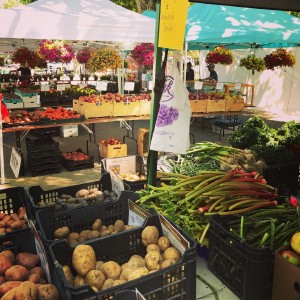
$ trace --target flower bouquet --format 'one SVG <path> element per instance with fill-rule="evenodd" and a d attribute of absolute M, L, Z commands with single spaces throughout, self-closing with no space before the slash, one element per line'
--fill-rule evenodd
<path fill-rule="evenodd" d="M 4 62 L 5 62 L 3 57 L 0 57 L 0 66 L 4 66 Z"/>
<path fill-rule="evenodd" d="M 36 52 L 26 47 L 20 47 L 14 51 L 11 57 L 11 58 L 14 63 L 18 63 L 22 65 L 25 65 L 27 62 L 27 65 L 31 68 L 32 68 L 39 65 L 40 63 L 40 59 Z"/>
<path fill-rule="evenodd" d="M 56 62 L 69 63 L 75 56 L 75 52 L 73 48 L 64 41 L 54 40 L 44 40 L 39 43 L 39 47 L 37 51 L 38 55 L 43 59 L 49 62 Z"/>
<path fill-rule="evenodd" d="M 92 50 L 89 48 L 84 48 L 81 50 L 79 50 L 76 56 L 77 61 L 81 64 L 86 64 L 88 61 L 90 57 L 91 53 Z"/>
<path fill-rule="evenodd" d="M 282 48 L 280 48 L 273 51 L 269 54 L 264 57 L 265 64 L 267 69 L 274 70 L 275 67 L 293 67 L 296 62 L 296 58 L 295 57 L 291 52 L 292 51 L 288 51 Z"/>
<path fill-rule="evenodd" d="M 261 72 L 265 70 L 266 66 L 265 65 L 264 59 L 256 57 L 255 54 L 251 54 L 246 57 L 241 59 L 240 62 L 240 66 L 252 71 L 252 73 L 253 75 L 255 71 Z"/>
<path fill-rule="evenodd" d="M 122 60 L 120 55 L 118 51 L 114 49 L 105 48 L 92 51 L 90 55 L 90 58 L 87 63 L 87 67 L 89 71 L 94 72 L 102 72 L 108 70 L 106 69 L 111 69 L 116 70 L 116 69 L 121 67 L 122 63 Z"/>
<path fill-rule="evenodd" d="M 233 63 L 233 56 L 232 52 L 225 47 L 223 46 L 216 46 L 214 49 L 214 50 L 209 51 L 205 59 L 206 63 L 212 63 L 217 64 L 219 63 L 225 65 L 229 65 Z"/>
<path fill-rule="evenodd" d="M 131 55 L 132 59 L 133 59 L 139 67 L 144 66 L 147 68 L 152 68 L 154 59 L 154 45 L 151 43 L 143 43 L 138 45 L 132 50 Z"/>

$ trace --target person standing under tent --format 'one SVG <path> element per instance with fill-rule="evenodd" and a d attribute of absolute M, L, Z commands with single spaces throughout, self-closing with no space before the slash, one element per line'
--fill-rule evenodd
<path fill-rule="evenodd" d="M 214 70 L 215 66 L 213 63 L 211 63 L 207 65 L 207 67 L 210 73 L 209 77 L 207 77 L 203 79 L 200 80 L 202 81 L 216 81 L 217 83 L 218 79 L 218 76 L 216 71 Z"/>
<path fill-rule="evenodd" d="M 194 83 L 188 82 L 190 81 L 194 81 L 194 71 L 192 67 L 192 63 L 190 62 L 187 63 L 186 78 L 187 83 L 186 86 L 188 91 L 193 92 L 194 90 Z"/>

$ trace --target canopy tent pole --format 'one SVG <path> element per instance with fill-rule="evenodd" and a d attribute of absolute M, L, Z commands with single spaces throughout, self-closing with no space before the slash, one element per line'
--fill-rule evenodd
<path fill-rule="evenodd" d="M 162 48 L 158 47 L 159 30 L 160 16 L 160 5 L 158 2 L 156 5 L 156 11 L 157 15 L 156 22 L 155 34 L 154 55 L 154 69 L 153 80 L 156 86 L 158 72 L 161 70 L 162 62 Z M 148 153 L 147 166 L 147 183 L 150 185 L 155 185 L 156 183 L 157 165 L 158 155 L 157 151 L 154 151 L 149 149 Z M 159 107 L 159 103 L 161 95 L 153 87 L 152 96 L 152 101 L 150 117 L 149 132 L 149 145 L 150 145 L 158 113 Z"/>
<path fill-rule="evenodd" d="M 1 94 L 0 101 L 0 164 L 1 180 L 1 184 L 5 184 L 5 176 L 4 159 L 3 142 L 3 128 L 2 111 L 2 96 Z"/>

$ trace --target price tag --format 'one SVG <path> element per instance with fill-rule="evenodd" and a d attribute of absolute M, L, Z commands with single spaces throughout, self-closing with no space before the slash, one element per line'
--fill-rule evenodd
<path fill-rule="evenodd" d="M 194 89 L 197 90 L 202 90 L 203 88 L 203 82 L 201 81 L 195 81 L 194 85 Z"/>
<path fill-rule="evenodd" d="M 216 86 L 216 90 L 223 90 L 224 88 L 224 83 L 220 82 L 217 82 Z"/>
<path fill-rule="evenodd" d="M 21 164 L 22 159 L 21 156 L 14 147 L 12 149 L 10 161 L 10 166 L 16 178 L 18 178 L 20 170 Z"/>
<path fill-rule="evenodd" d="M 96 86 L 96 81 L 88 81 L 88 84 L 91 85 Z"/>
<path fill-rule="evenodd" d="M 146 75 L 148 74 L 142 74 L 142 81 L 146 81 Z"/>
<path fill-rule="evenodd" d="M 115 172 L 109 171 L 111 179 L 112 189 L 117 195 L 119 198 L 120 196 L 122 191 L 124 191 L 124 185 L 119 176 L 114 173 Z"/>
<path fill-rule="evenodd" d="M 45 249 L 43 245 L 42 241 L 34 224 L 32 220 L 28 220 L 29 226 L 33 233 L 35 241 L 35 245 L 37 254 L 39 256 L 40 260 L 41 267 L 42 267 L 46 275 L 48 283 L 51 283 L 51 279 L 49 266 Z"/>
<path fill-rule="evenodd" d="M 237 82 L 236 84 L 235 82 L 234 89 L 237 90 L 241 90 L 242 86 L 242 84 Z"/>
<path fill-rule="evenodd" d="M 146 300 L 146 299 L 136 288 L 136 299 L 139 300 Z"/>
<path fill-rule="evenodd" d="M 97 81 L 96 84 L 96 90 L 99 91 L 107 91 L 108 82 L 106 81 Z"/>
<path fill-rule="evenodd" d="M 149 213 L 133 202 L 129 200 L 128 203 L 129 210 L 128 225 L 138 226 L 142 226 L 147 218 L 150 216 L 150 213 Z"/>
<path fill-rule="evenodd" d="M 65 84 L 58 84 L 57 86 L 57 90 L 60 91 L 65 91 Z"/>
<path fill-rule="evenodd" d="M 126 81 L 124 86 L 124 90 L 129 91 L 134 91 L 135 83 L 136 82 L 132 82 Z"/>
<path fill-rule="evenodd" d="M 65 89 L 70 89 L 71 88 L 71 84 L 67 83 L 69 84 L 65 84 Z"/>
<path fill-rule="evenodd" d="M 41 88 L 40 86 L 41 90 L 42 91 L 46 91 L 44 92 L 50 91 L 50 86 L 47 84 L 41 84 Z"/>
<path fill-rule="evenodd" d="M 116 174 L 134 174 L 137 172 L 136 165 L 136 155 L 131 155 L 133 156 L 129 156 L 117 158 L 106 158 L 103 162 L 105 170 L 109 171 L 113 171 Z M 119 145 L 115 145 L 116 148 Z"/>
<path fill-rule="evenodd" d="M 148 84 L 148 90 L 153 90 L 153 81 L 149 81 Z"/>

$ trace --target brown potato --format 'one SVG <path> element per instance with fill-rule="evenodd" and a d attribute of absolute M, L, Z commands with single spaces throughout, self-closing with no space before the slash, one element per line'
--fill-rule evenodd
<path fill-rule="evenodd" d="M 142 240 L 143 245 L 146 247 L 150 244 L 156 244 L 158 240 L 159 236 L 159 232 L 156 226 L 146 226 L 143 230 L 141 234 Z"/>
<path fill-rule="evenodd" d="M 68 241 L 73 240 L 78 240 L 80 235 L 78 235 L 80 234 L 76 232 L 72 232 L 68 235 L 67 239 Z"/>
<path fill-rule="evenodd" d="M 1 275 L 0 276 L 0 284 L 1 286 L 4 282 L 5 284 L 6 279 L 5 281 L 5 276 Z"/>
<path fill-rule="evenodd" d="M 17 213 L 13 213 L 9 216 L 11 216 L 12 220 L 16 221 L 19 220 L 19 217 Z"/>
<path fill-rule="evenodd" d="M 121 272 L 120 277 L 120 279 L 124 279 L 124 280 L 128 281 L 129 276 L 135 269 L 132 268 L 128 266 L 126 267 L 124 267 Z"/>
<path fill-rule="evenodd" d="M 143 276 L 145 276 L 149 274 L 149 270 L 145 267 L 140 267 L 142 268 L 139 268 L 135 270 L 130 274 L 129 273 L 128 281 L 133 280 L 134 280 Z"/>
<path fill-rule="evenodd" d="M 9 223 L 10 221 L 7 222 L 7 223 L 12 230 L 18 230 L 23 228 L 23 225 L 27 222 L 24 220 L 16 220 L 18 221 L 13 221 L 10 225 Z"/>
<path fill-rule="evenodd" d="M 29 271 L 23 266 L 19 265 L 14 265 L 5 271 L 5 277 L 6 281 L 22 281 L 26 280 L 29 275 Z"/>
<path fill-rule="evenodd" d="M 102 225 L 100 232 L 101 230 L 101 232 L 107 230 L 107 226 L 106 225 Z"/>
<path fill-rule="evenodd" d="M 93 230 L 89 232 L 88 238 L 89 240 L 92 239 L 98 238 L 100 236 L 100 232 L 96 230 Z"/>
<path fill-rule="evenodd" d="M 173 259 L 168 259 L 166 260 L 165 260 L 161 263 L 160 268 L 163 269 L 172 265 L 176 263 L 177 262 Z"/>
<path fill-rule="evenodd" d="M 114 225 L 116 229 L 117 228 L 121 230 L 119 231 L 123 231 L 124 229 L 125 224 L 124 224 L 123 220 L 117 220 Z"/>
<path fill-rule="evenodd" d="M 1 256 L 0 254 L 0 275 L 4 275 L 6 271 L 6 270 L 13 266 L 13 263 L 8 259 L 4 256 Z"/>
<path fill-rule="evenodd" d="M 9 291 L 19 286 L 22 282 L 23 281 L 11 281 L 9 282 L 5 282 L 1 284 L 0 289 L 0 295 L 4 295 L 5 294 Z"/>
<path fill-rule="evenodd" d="M 37 294 L 38 290 L 36 286 L 33 282 L 28 281 L 24 281 L 21 285 L 16 288 L 15 300 L 36 300 L 37 298 Z"/>
<path fill-rule="evenodd" d="M 114 225 L 108 225 L 107 231 L 108 230 L 112 233 L 114 230 Z"/>
<path fill-rule="evenodd" d="M 149 244 L 146 249 L 146 252 L 149 253 L 151 251 L 156 251 L 160 253 L 160 249 L 158 245 L 156 244 Z"/>
<path fill-rule="evenodd" d="M 96 264 L 96 256 L 93 248 L 89 245 L 79 245 L 77 246 L 76 246 L 73 252 L 72 259 L 72 263 L 74 268 L 78 274 L 84 277 L 89 271 L 94 270 L 95 270 Z"/>
<path fill-rule="evenodd" d="M 104 273 L 99 270 L 92 270 L 88 272 L 85 278 L 86 283 L 91 287 L 96 287 L 98 291 L 101 290 L 102 287 L 106 279 Z"/>
<path fill-rule="evenodd" d="M 35 283 L 40 283 L 40 279 L 41 279 L 39 275 L 37 274 L 30 274 L 27 279 L 27 280 L 32 282 Z"/>
<path fill-rule="evenodd" d="M 16 295 L 16 291 L 17 287 L 9 291 L 5 294 L 3 296 L 1 299 L 2 300 L 16 300 L 15 295 Z"/>
<path fill-rule="evenodd" d="M 141 267 L 145 267 L 145 262 L 144 258 L 138 255 L 132 255 L 129 261 L 128 262 L 128 267 L 130 267 L 134 269 L 137 269 Z"/>
<path fill-rule="evenodd" d="M 103 230 L 105 231 L 101 231 L 100 236 L 103 237 L 110 235 L 111 235 L 112 232 L 109 230 Z"/>
<path fill-rule="evenodd" d="M 79 275 L 76 275 L 74 281 L 74 285 L 75 287 L 79 286 L 84 285 L 86 284 L 85 279 L 86 278 Z"/>
<path fill-rule="evenodd" d="M 87 240 L 87 238 L 83 236 L 80 236 L 78 240 L 78 243 L 81 243 Z"/>
<path fill-rule="evenodd" d="M 104 290 L 112 287 L 114 282 L 114 280 L 112 279 L 106 279 L 102 287 L 102 290 Z"/>
<path fill-rule="evenodd" d="M 0 255 L 1 256 L 6 257 L 6 259 L 7 259 L 13 263 L 15 262 L 15 254 L 10 250 L 5 250 L 1 252 Z"/>
<path fill-rule="evenodd" d="M 0 223 L 0 228 L 6 228 L 7 227 L 7 223 L 6 222 L 1 220 Z"/>
<path fill-rule="evenodd" d="M 89 235 L 91 230 L 82 230 L 79 235 L 81 236 L 79 237 L 85 237 L 87 239 Z"/>
<path fill-rule="evenodd" d="M 104 262 L 102 261 L 96 261 L 96 265 L 95 269 L 97 270 L 101 270 L 101 266 L 102 266 Z"/>
<path fill-rule="evenodd" d="M 74 245 L 75 246 L 79 244 L 79 241 L 74 239 L 69 239 L 71 240 L 68 240 L 69 245 L 72 245 L 70 246 Z"/>
<path fill-rule="evenodd" d="M 66 226 L 64 226 L 59 228 L 58 228 L 54 231 L 53 236 L 56 239 L 62 239 L 67 238 L 67 237 L 70 233 L 70 229 Z"/>
<path fill-rule="evenodd" d="M 181 256 L 180 257 L 180 252 L 174 247 L 170 247 L 165 250 L 164 255 L 165 260 L 172 259 L 173 259 L 177 262 L 179 261 Z"/>
<path fill-rule="evenodd" d="M 7 221 L 12 220 L 12 217 L 10 215 L 6 215 L 2 220 L 6 222 L 9 222 Z"/>
<path fill-rule="evenodd" d="M 127 231 L 125 230 L 130 230 L 136 228 L 135 226 L 131 225 L 124 225 L 124 230 Z"/>
<path fill-rule="evenodd" d="M 113 287 L 116 286 L 120 285 L 127 282 L 126 280 L 122 279 L 118 279 L 114 281 L 113 286 Z"/>
<path fill-rule="evenodd" d="M 146 262 L 146 266 L 149 271 L 155 270 L 159 270 L 160 269 L 161 257 L 160 253 L 157 251 L 151 251 L 147 253 L 145 257 Z"/>
<path fill-rule="evenodd" d="M 121 272 L 121 266 L 117 263 L 113 261 L 109 261 L 102 264 L 101 269 L 101 270 L 102 271 L 108 280 L 110 278 L 114 280 L 119 279 Z"/>
<path fill-rule="evenodd" d="M 69 285 L 73 285 L 74 283 L 74 277 L 72 272 L 69 266 L 68 265 L 64 265 L 63 267 L 63 271 L 67 282 Z"/>
<path fill-rule="evenodd" d="M 163 252 L 168 248 L 172 245 L 171 244 L 169 238 L 165 236 L 161 236 L 161 238 L 160 236 L 157 242 L 158 247 L 160 248 L 161 252 Z"/>
<path fill-rule="evenodd" d="M 25 267 L 29 270 L 30 270 L 38 265 L 40 262 L 39 256 L 36 254 L 31 253 L 27 252 L 24 252 L 17 254 L 16 259 L 16 264 L 18 264 Z"/>
<path fill-rule="evenodd" d="M 39 285 L 37 291 L 37 299 L 40 300 L 59 300 L 60 298 L 59 292 L 56 287 L 52 284 L 46 284 L 42 285 Z"/>
<path fill-rule="evenodd" d="M 6 232 L 6 228 L 0 228 L 0 234 L 4 234 Z"/>
<path fill-rule="evenodd" d="M 102 220 L 100 219 L 96 219 L 93 224 L 92 226 L 92 230 L 96 230 L 100 231 L 101 229 L 102 224 Z"/>
<path fill-rule="evenodd" d="M 45 279 L 45 274 L 42 268 L 43 267 L 35 267 L 30 270 L 30 274 L 36 274 L 40 276 L 38 277 Z"/>

